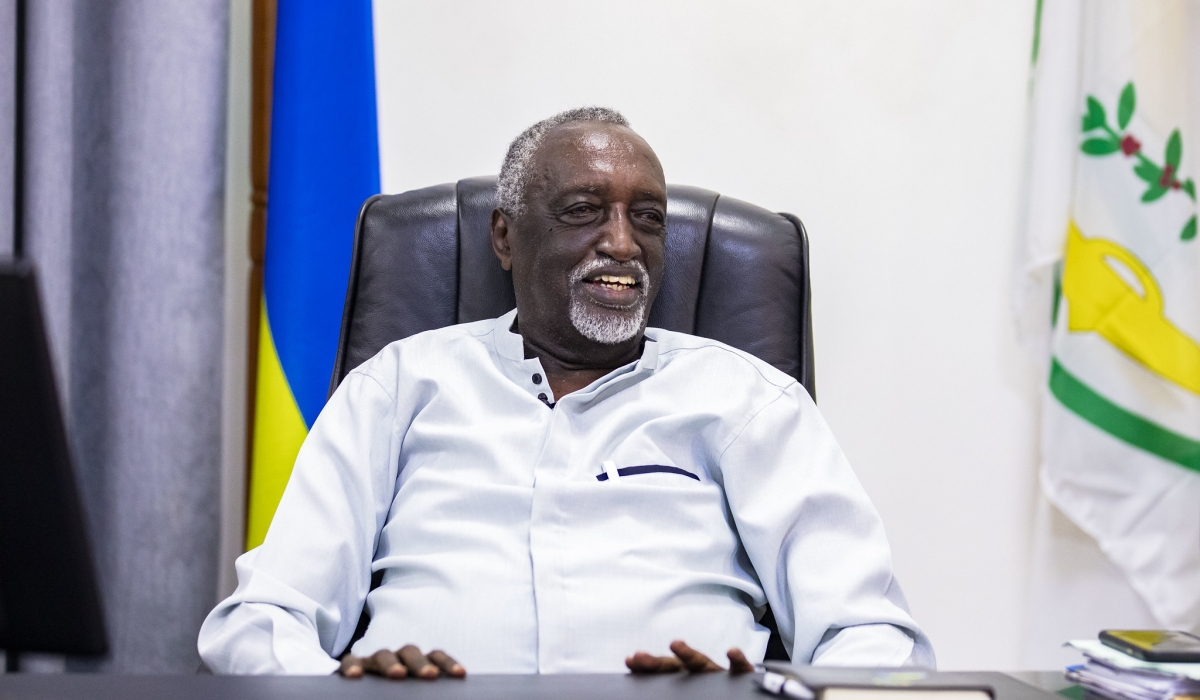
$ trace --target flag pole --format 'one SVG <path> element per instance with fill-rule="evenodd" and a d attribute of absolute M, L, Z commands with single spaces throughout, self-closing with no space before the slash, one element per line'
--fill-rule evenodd
<path fill-rule="evenodd" d="M 252 187 L 252 207 L 249 225 L 249 252 L 251 264 L 248 297 L 245 470 L 244 511 L 248 517 L 256 406 L 256 397 L 265 250 L 271 114 L 277 7 L 277 0 L 253 0 L 252 57 L 251 179 Z"/>

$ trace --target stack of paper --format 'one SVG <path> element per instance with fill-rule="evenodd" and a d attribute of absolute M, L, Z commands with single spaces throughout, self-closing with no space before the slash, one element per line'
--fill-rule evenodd
<path fill-rule="evenodd" d="M 1077 640 L 1067 644 L 1084 653 L 1088 660 L 1086 664 L 1067 668 L 1067 677 L 1094 693 L 1113 700 L 1168 700 L 1182 696 L 1200 696 L 1200 663 L 1159 663 L 1143 661 L 1106 646 L 1097 640 Z"/>

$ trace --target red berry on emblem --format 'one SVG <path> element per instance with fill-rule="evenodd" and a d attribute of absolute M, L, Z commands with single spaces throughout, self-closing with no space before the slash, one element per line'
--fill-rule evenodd
<path fill-rule="evenodd" d="M 1159 182 L 1159 185 L 1164 188 L 1171 187 L 1174 180 L 1175 166 L 1169 163 L 1164 166 Z"/>
<path fill-rule="evenodd" d="M 1131 135 L 1127 135 L 1120 141 L 1120 146 L 1123 153 L 1127 156 L 1131 156 L 1139 151 L 1141 147 L 1141 145 L 1139 141 Z"/>

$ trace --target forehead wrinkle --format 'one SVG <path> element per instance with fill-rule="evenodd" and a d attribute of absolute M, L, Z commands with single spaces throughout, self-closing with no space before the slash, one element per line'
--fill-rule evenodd
<path fill-rule="evenodd" d="M 612 179 L 608 177 L 609 173 L 598 173 L 591 171 L 585 174 L 577 174 L 565 179 L 558 181 L 554 189 L 549 189 L 555 182 L 553 178 L 547 174 L 543 181 L 549 200 L 574 193 L 584 193 L 602 196 L 609 194 L 613 187 Z M 632 189 L 633 198 L 639 200 L 650 199 L 659 200 L 665 195 L 665 190 L 635 185 Z"/>
<path fill-rule="evenodd" d="M 623 133 L 621 129 L 600 127 L 587 123 L 573 123 L 557 127 L 549 133 L 535 155 L 531 181 L 535 181 L 545 195 L 551 198 L 573 191 L 585 191 L 599 194 L 611 187 L 611 177 L 621 168 L 662 181 L 662 168 L 653 151 L 646 142 L 633 132 Z M 637 188 L 640 197 L 659 198 L 666 194 L 664 189 L 659 191 Z M 552 152 L 558 157 L 549 157 Z"/>
<path fill-rule="evenodd" d="M 587 144 L 569 143 L 562 154 L 563 158 L 543 161 L 541 171 L 549 178 L 556 169 L 567 170 L 572 179 L 579 182 L 586 182 L 587 176 L 600 174 L 611 176 L 621 169 L 639 174 L 648 173 L 652 176 L 661 173 L 661 168 L 650 154 L 639 153 L 635 144 L 626 142 L 625 148 L 611 143 L 602 148 L 588 148 Z M 581 168 L 586 170 L 586 174 L 578 172 Z M 573 154 L 578 154 L 578 158 L 570 158 Z"/>

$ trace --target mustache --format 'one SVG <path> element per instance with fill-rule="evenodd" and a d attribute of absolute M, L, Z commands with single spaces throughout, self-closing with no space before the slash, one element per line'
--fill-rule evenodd
<path fill-rule="evenodd" d="M 572 284 L 579 283 L 599 269 L 605 268 L 633 276 L 644 296 L 648 291 L 648 271 L 644 264 L 637 260 L 633 260 L 626 262 L 607 261 L 597 258 L 582 262 L 570 271 L 570 280 Z"/>

